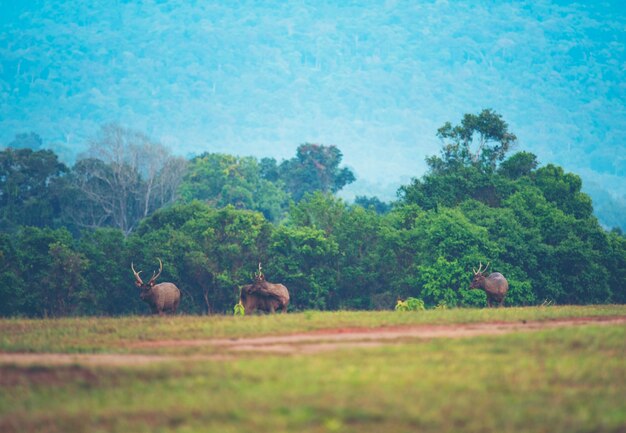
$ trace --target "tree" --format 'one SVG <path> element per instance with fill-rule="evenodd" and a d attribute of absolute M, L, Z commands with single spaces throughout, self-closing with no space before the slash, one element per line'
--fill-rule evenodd
<path fill-rule="evenodd" d="M 285 183 L 287 190 L 297 203 L 307 192 L 319 191 L 329 193 L 335 193 L 356 179 L 352 171 L 348 168 L 339 168 L 342 158 L 342 152 L 334 145 L 328 146 L 306 143 L 298 146 L 296 157 L 282 162 L 278 167 L 279 178 Z M 267 173 L 272 173 L 268 168 Z"/>
<path fill-rule="evenodd" d="M 68 169 L 51 150 L 34 151 L 30 149 L 17 149 L 9 148 L 0 152 L 0 227 L 6 230 L 13 230 L 20 225 L 27 225 L 41 227 L 54 225 L 61 218 L 61 198 L 65 187 L 64 176 Z"/>
<path fill-rule="evenodd" d="M 376 213 L 380 214 L 384 214 L 389 212 L 391 208 L 390 204 L 382 201 L 376 196 L 372 197 L 362 196 L 355 196 L 354 203 L 366 209 L 374 209 Z"/>
<path fill-rule="evenodd" d="M 260 173 L 263 178 L 271 182 L 277 182 L 280 176 L 277 161 L 273 158 L 269 158 L 262 158 L 259 162 L 260 169 Z"/>
<path fill-rule="evenodd" d="M 262 167 L 254 157 L 243 157 L 221 154 L 205 153 L 193 159 L 189 164 L 188 170 L 180 187 L 180 194 L 183 201 L 189 202 L 195 199 L 204 201 L 214 207 L 220 208 L 231 205 L 238 209 L 248 209 L 262 212 L 269 221 L 278 221 L 283 217 L 288 207 L 289 198 L 280 181 L 271 181 L 263 177 Z"/>
<path fill-rule="evenodd" d="M 521 154 L 502 163 L 503 167 L 500 171 L 505 176 L 500 176 L 494 173 L 497 163 L 503 160 L 507 152 L 516 140 L 515 135 L 509 132 L 507 123 L 494 111 L 487 109 L 477 115 L 465 114 L 460 125 L 453 127 L 449 121 L 437 131 L 437 135 L 444 143 L 439 156 L 433 155 L 426 159 L 429 169 L 428 173 L 420 179 L 413 179 L 411 184 L 399 188 L 398 194 L 402 202 L 416 204 L 425 209 L 435 209 L 440 206 L 453 207 L 470 198 L 474 199 L 494 207 L 499 207 L 504 199 L 515 191 L 511 180 L 524 173 L 530 172 L 536 165 L 536 160 L 533 154 Z"/>
<path fill-rule="evenodd" d="M 211 264 L 209 259 L 204 252 L 196 250 L 186 252 L 184 257 L 185 273 L 192 279 L 196 286 L 201 288 L 202 292 L 202 299 L 204 300 L 205 314 L 211 314 L 215 312 L 215 305 L 217 300 L 215 294 L 216 282 L 210 270 Z"/>
<path fill-rule="evenodd" d="M 47 313 L 53 316 L 66 316 L 77 311 L 83 295 L 82 291 L 85 282 L 84 277 L 84 272 L 87 266 L 88 262 L 83 255 L 78 252 L 74 251 L 73 246 L 62 242 L 55 242 L 49 245 L 50 268 L 47 276 L 48 290 L 46 294 L 47 306 Z"/>
<path fill-rule="evenodd" d="M 286 285 L 290 292 L 291 304 L 295 309 L 326 309 L 331 292 L 336 286 L 336 273 L 333 265 L 339 254 L 338 246 L 332 237 L 327 235 L 324 231 L 313 227 L 302 227 L 280 226 L 272 233 L 268 254 L 271 259 L 263 269 L 270 270 L 272 277 Z"/>
<path fill-rule="evenodd" d="M 419 266 L 418 270 L 420 289 L 420 298 L 423 299 L 428 306 L 434 306 L 442 304 L 452 307 L 461 302 L 458 294 L 460 290 L 469 287 L 469 278 L 466 269 L 455 260 L 449 261 L 440 256 L 435 260 L 426 265 Z"/>
<path fill-rule="evenodd" d="M 346 210 L 347 206 L 344 201 L 335 197 L 329 193 L 317 192 L 307 193 L 300 202 L 290 208 L 288 223 L 293 226 L 306 226 L 324 230 L 325 233 L 331 234 L 339 222 Z"/>
<path fill-rule="evenodd" d="M 580 177 L 571 173 L 565 173 L 562 167 L 556 166 L 551 163 L 546 166 L 538 169 L 533 173 L 534 182 L 541 190 L 547 200 L 557 205 L 561 210 L 578 218 L 588 218 L 592 216 L 593 210 L 591 198 L 581 191 L 582 187 L 582 181 Z"/>
<path fill-rule="evenodd" d="M 332 291 L 329 300 L 329 306 L 333 308 L 364 309 L 389 309 L 394 305 L 397 297 L 393 292 L 392 287 L 389 282 L 385 260 L 389 255 L 383 243 L 383 231 L 388 228 L 385 219 L 381 218 L 372 208 L 366 209 L 360 206 L 347 206 L 337 219 L 332 238 L 337 242 L 339 251 L 335 264 L 337 278 L 336 289 Z"/>
<path fill-rule="evenodd" d="M 102 127 L 100 135 L 91 142 L 88 150 L 75 166 L 72 175 L 73 184 L 81 194 L 74 203 L 81 203 L 80 208 L 70 205 L 68 212 L 79 226 L 88 227 L 112 226 L 119 228 L 127 235 L 135 228 L 140 219 L 145 217 L 156 209 L 174 201 L 186 166 L 185 161 L 180 158 L 173 157 L 167 149 L 161 145 L 153 142 L 144 134 L 113 124 L 109 124 Z"/>
<path fill-rule="evenodd" d="M 626 303 L 626 284 L 623 283 L 626 281 L 626 237 L 616 230 L 608 234 L 609 248 L 610 253 L 607 258 L 607 263 L 609 286 L 612 292 L 612 301 L 618 303 Z"/>
<path fill-rule="evenodd" d="M 127 247 L 123 232 L 119 229 L 109 228 L 99 228 L 82 232 L 76 249 L 86 259 L 87 263 L 83 273 L 84 281 L 84 287 L 80 293 L 80 305 L 78 312 L 82 314 L 97 315 L 120 315 L 140 312 L 144 307 L 137 297 L 130 269 L 130 261 L 127 255 Z"/>
<path fill-rule="evenodd" d="M 65 229 L 53 230 L 49 228 L 22 227 L 16 234 L 14 245 L 18 270 L 17 274 L 24 279 L 25 287 L 23 300 L 19 303 L 20 309 L 12 313 L 39 317 L 47 315 L 57 316 L 66 315 L 76 311 L 79 305 L 80 293 L 83 283 L 82 277 L 86 264 L 85 258 L 75 250 L 74 241 L 70 233 Z"/>
<path fill-rule="evenodd" d="M 523 176 L 530 176 L 533 171 L 538 167 L 537 156 L 529 152 L 518 152 L 500 164 L 498 171 L 501 174 L 511 179 L 518 179 Z"/>
<path fill-rule="evenodd" d="M 28 285 L 22 276 L 21 272 L 22 268 L 18 253 L 12 240 L 12 236 L 0 232 L 0 280 L 3 284 L 0 284 L 0 316 L 9 316 L 24 311 L 24 307 Z"/>
<path fill-rule="evenodd" d="M 470 114 L 465 114 L 460 124 L 453 127 L 450 122 L 446 122 L 437 132 L 437 136 L 443 141 L 450 140 L 449 144 L 444 144 L 440 157 L 433 156 L 426 159 L 432 171 L 439 171 L 463 165 L 467 166 L 472 165 L 485 170 L 495 169 L 497 163 L 503 160 L 510 147 L 517 141 L 516 135 L 508 131 L 508 124 L 503 120 L 501 115 L 490 109 L 484 109 L 478 115 Z"/>

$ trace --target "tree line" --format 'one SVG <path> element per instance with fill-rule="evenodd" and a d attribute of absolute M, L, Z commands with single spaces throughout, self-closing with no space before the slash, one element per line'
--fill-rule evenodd
<path fill-rule="evenodd" d="M 162 281 L 174 281 L 183 293 L 180 309 L 187 313 L 232 313 L 241 285 L 249 283 L 260 261 L 268 279 L 285 284 L 290 290 L 292 309 L 390 309 L 399 299 L 418 298 L 428 307 L 485 306 L 484 292 L 468 290 L 473 268 L 481 262 L 504 274 L 511 283 L 506 305 L 617 303 L 626 302 L 626 239 L 619 230 L 606 231 L 599 225 L 579 177 L 551 164 L 540 166 L 535 155 L 524 151 L 508 155 L 516 140 L 501 116 L 491 110 L 465 115 L 459 125 L 446 124 L 436 132 L 442 141 L 441 154 L 427 157 L 428 173 L 401 187 L 396 202 L 384 203 L 374 197 L 361 197 L 349 204 L 334 194 L 355 179 L 353 172 L 341 166 L 342 153 L 334 146 L 302 144 L 293 158 L 281 161 L 207 153 L 186 160 L 173 155 L 141 134 L 115 125 L 106 125 L 71 169 L 62 164 L 51 150 L 32 150 L 33 136 L 27 149 L 16 144 L 0 152 L 0 316 L 120 315 L 147 312 L 134 287 L 130 263 L 149 273 L 163 260 Z"/>

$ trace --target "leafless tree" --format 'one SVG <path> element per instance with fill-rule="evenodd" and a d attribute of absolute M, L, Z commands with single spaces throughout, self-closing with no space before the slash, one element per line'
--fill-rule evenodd
<path fill-rule="evenodd" d="M 89 142 L 89 147 L 74 167 L 73 179 L 82 196 L 76 200 L 83 200 L 82 206 L 73 213 L 75 221 L 83 226 L 116 226 L 128 234 L 133 230 L 140 219 L 145 217 L 155 210 L 176 200 L 176 193 L 186 167 L 186 161 L 182 158 L 172 156 L 170 151 L 162 145 L 154 142 L 143 133 L 122 127 L 116 124 L 108 124 L 103 126 L 98 136 Z"/>

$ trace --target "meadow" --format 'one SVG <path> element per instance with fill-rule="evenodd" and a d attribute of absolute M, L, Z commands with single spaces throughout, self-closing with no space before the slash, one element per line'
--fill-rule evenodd
<path fill-rule="evenodd" d="M 213 316 L 29 319 L 0 319 L 0 432 L 277 432 L 401 432 L 416 431 L 545 432 L 626 431 L 626 324 L 605 322 L 607 318 L 626 318 L 626 306 L 609 306 L 431 310 L 419 312 L 303 312 L 284 315 L 237 317 Z M 224 356 L 225 346 L 210 344 L 183 344 L 179 347 L 175 342 L 240 341 L 247 338 L 291 336 L 298 334 L 328 338 L 329 331 L 444 328 L 556 323 L 571 318 L 574 325 L 540 328 L 527 332 L 509 332 L 499 335 L 477 335 L 460 338 L 405 338 L 358 347 L 347 345 L 324 351 L 296 352 L 241 351 Z M 116 355 L 128 361 L 121 363 L 49 362 L 46 357 L 49 353 L 81 356 Z M 3 360 L 2 355 L 26 352 L 41 357 L 27 363 Z M 154 357 L 155 362 L 134 362 L 134 356 Z M 594 318 L 585 324 L 575 324 L 582 318 Z"/>

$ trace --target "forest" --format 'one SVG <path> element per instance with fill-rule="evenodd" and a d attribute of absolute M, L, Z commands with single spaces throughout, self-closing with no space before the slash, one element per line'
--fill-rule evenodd
<path fill-rule="evenodd" d="M 392 309 L 398 299 L 419 298 L 429 308 L 477 307 L 487 305 L 483 291 L 469 289 L 473 268 L 490 262 L 490 269 L 505 274 L 510 285 L 506 306 L 617 303 L 626 303 L 626 239 L 620 229 L 605 230 L 594 215 L 591 198 L 581 191 L 582 178 L 553 164 L 540 164 L 535 155 L 516 148 L 517 138 L 499 114 L 487 108 L 476 114 L 466 114 L 458 125 L 445 124 L 435 132 L 443 144 L 438 155 L 427 156 L 428 172 L 399 189 L 396 201 L 388 204 L 375 197 L 357 197 L 351 204 L 335 194 L 355 180 L 355 173 L 341 165 L 343 153 L 334 145 L 301 143 L 292 159 L 258 158 L 206 152 L 188 159 L 177 156 L 142 133 L 116 124 L 105 124 L 86 150 L 70 168 L 52 150 L 44 149 L 37 133 L 18 134 L 0 153 L 0 316 L 47 317 L 82 315 L 111 316 L 148 313 L 134 285 L 131 264 L 147 276 L 164 262 L 160 281 L 173 281 L 182 291 L 181 311 L 186 314 L 232 314 L 242 285 L 249 283 L 260 262 L 268 280 L 285 284 L 291 293 L 290 311 Z"/>

